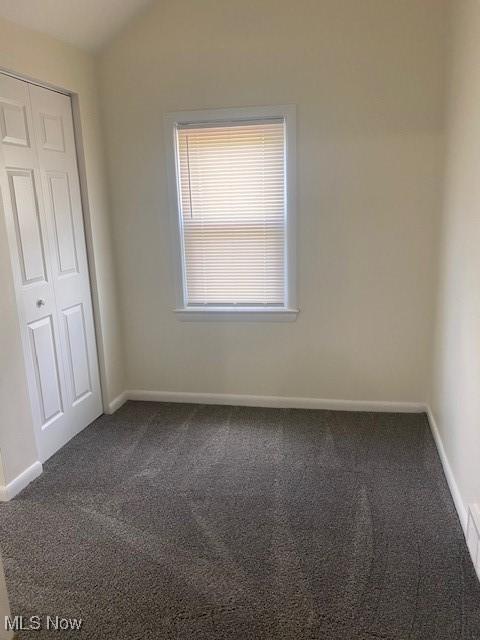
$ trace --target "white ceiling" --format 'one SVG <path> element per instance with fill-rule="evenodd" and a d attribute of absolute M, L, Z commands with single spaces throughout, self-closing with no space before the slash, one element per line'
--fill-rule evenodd
<path fill-rule="evenodd" d="M 6 19 L 31 29 L 42 32 L 69 43 L 90 51 L 96 50 L 104 44 L 130 20 L 136 13 L 149 4 L 153 0 L 0 0 L 0 16 Z"/>

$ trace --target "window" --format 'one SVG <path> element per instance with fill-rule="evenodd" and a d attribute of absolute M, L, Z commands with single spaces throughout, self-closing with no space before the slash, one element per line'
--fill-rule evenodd
<path fill-rule="evenodd" d="M 294 107 L 273 108 L 222 110 L 173 114 L 166 119 L 167 133 L 173 144 L 171 166 L 176 235 L 175 242 L 178 253 L 180 292 L 177 311 L 185 317 L 207 317 L 213 314 L 238 318 L 239 313 L 292 320 L 295 316 L 293 293 L 293 179 Z"/>

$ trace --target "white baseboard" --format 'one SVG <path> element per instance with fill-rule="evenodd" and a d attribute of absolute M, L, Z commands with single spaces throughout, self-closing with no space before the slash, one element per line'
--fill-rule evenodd
<path fill-rule="evenodd" d="M 0 486 L 0 502 L 6 502 L 10 500 L 23 490 L 29 484 L 41 474 L 43 469 L 42 464 L 38 461 L 34 462 L 34 463 L 8 484 Z"/>
<path fill-rule="evenodd" d="M 124 393 L 129 400 L 186 403 L 210 404 L 223 405 L 260 407 L 309 409 L 322 409 L 352 411 L 419 413 L 426 411 L 424 403 L 408 402 L 366 401 L 357 401 L 300 397 L 247 395 L 239 394 L 219 394 L 163 391 L 129 390 Z"/>
<path fill-rule="evenodd" d="M 475 567 L 478 579 L 480 580 L 480 503 L 476 504 L 469 504 L 468 510 L 467 539 L 467 545 L 469 549 L 471 557 Z"/>
<path fill-rule="evenodd" d="M 128 392 L 124 391 L 111 401 L 108 405 L 106 412 L 108 414 L 112 414 L 116 412 L 129 398 L 128 396 Z"/>
<path fill-rule="evenodd" d="M 431 431 L 435 441 L 442 464 L 444 472 L 456 510 L 457 511 L 464 534 L 466 535 L 468 519 L 467 509 L 464 503 L 448 459 L 439 430 L 437 425 L 431 408 L 427 405 L 426 409 Z"/>

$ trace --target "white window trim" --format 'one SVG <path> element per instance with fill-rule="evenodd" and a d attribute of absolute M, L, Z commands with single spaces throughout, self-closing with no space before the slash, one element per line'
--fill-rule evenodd
<path fill-rule="evenodd" d="M 176 300 L 175 312 L 180 320 L 224 320 L 247 321 L 294 321 L 298 313 L 296 297 L 296 105 L 282 105 L 280 106 L 250 107 L 204 110 L 186 111 L 165 114 L 164 119 L 164 131 L 166 144 L 168 192 L 171 221 L 172 253 L 174 269 Z M 187 306 L 186 301 L 182 246 L 183 240 L 181 229 L 177 179 L 177 156 L 175 132 L 178 125 L 212 122 L 228 122 L 264 118 L 285 118 L 286 203 L 286 240 L 285 259 L 286 281 L 286 305 L 281 307 L 255 306 Z"/>

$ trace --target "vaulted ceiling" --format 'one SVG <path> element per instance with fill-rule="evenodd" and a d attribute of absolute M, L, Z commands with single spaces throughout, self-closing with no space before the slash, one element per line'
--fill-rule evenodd
<path fill-rule="evenodd" d="M 42 32 L 89 51 L 94 51 L 100 48 L 112 37 L 137 13 L 152 2 L 152 0 L 0 0 L 0 16 L 6 19 L 31 29 Z"/>

